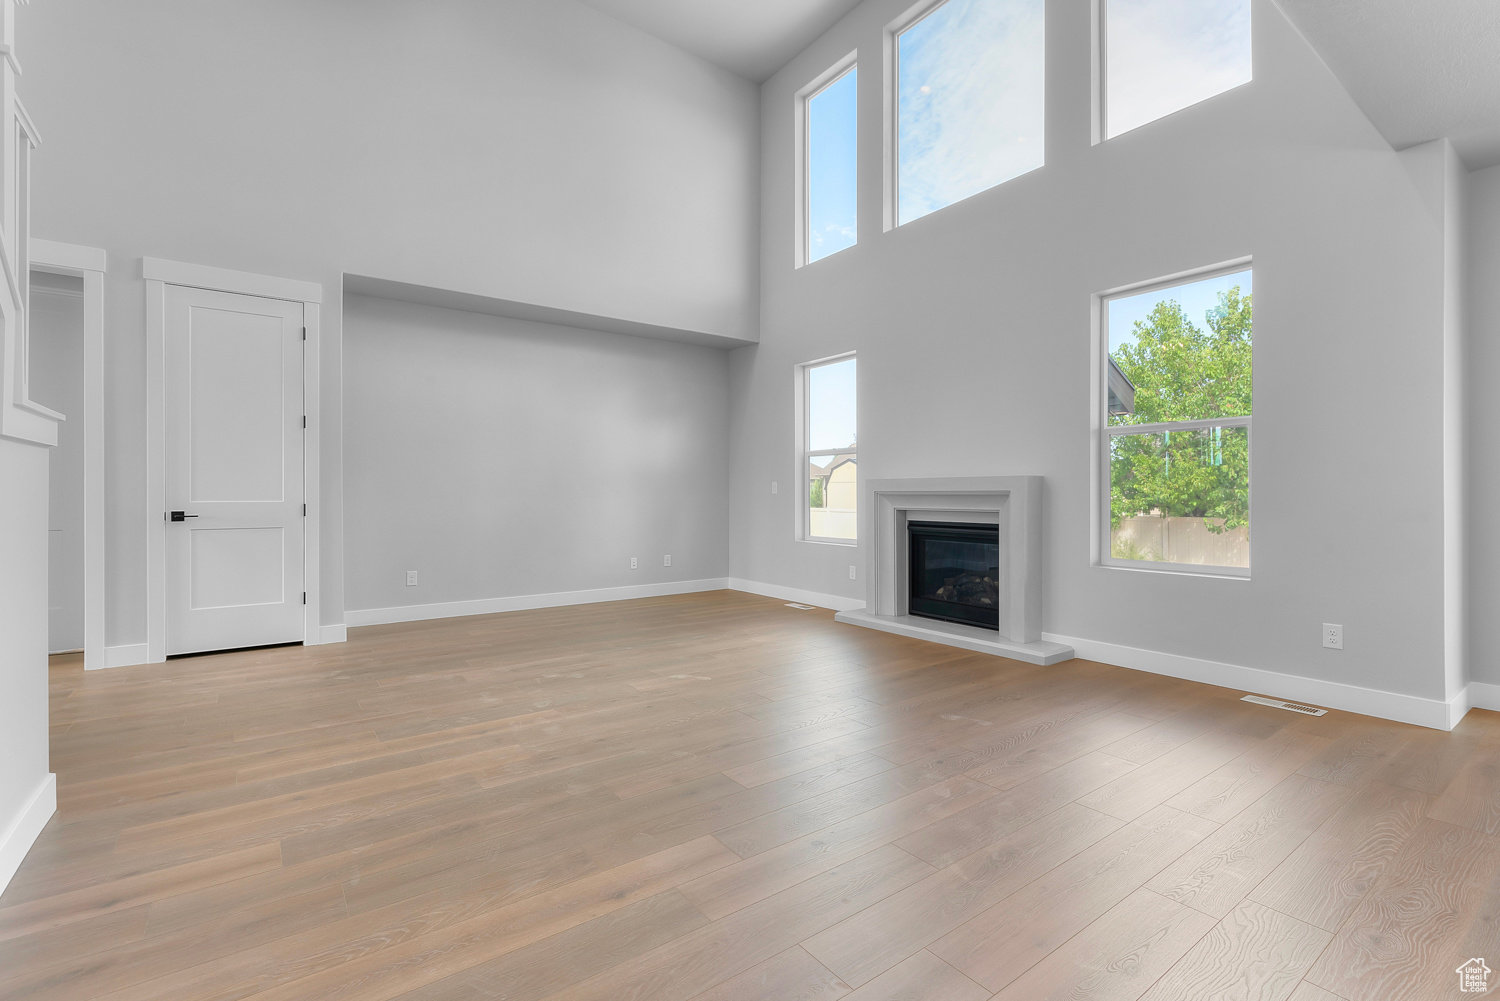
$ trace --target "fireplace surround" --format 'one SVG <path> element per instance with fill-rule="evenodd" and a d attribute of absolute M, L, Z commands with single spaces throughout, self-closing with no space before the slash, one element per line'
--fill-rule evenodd
<path fill-rule="evenodd" d="M 1041 512 L 1043 481 L 1040 475 L 870 480 L 865 485 L 862 498 L 860 534 L 867 602 L 863 609 L 837 613 L 836 621 L 1040 664 L 1050 664 L 1073 658 L 1073 648 L 1041 639 Z M 910 522 L 993 526 L 998 546 L 995 574 L 997 616 L 995 628 L 970 622 L 943 621 L 911 613 Z"/>

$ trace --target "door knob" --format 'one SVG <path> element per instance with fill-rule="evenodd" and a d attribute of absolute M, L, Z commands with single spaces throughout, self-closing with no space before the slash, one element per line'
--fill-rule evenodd
<path fill-rule="evenodd" d="M 189 518 L 196 518 L 200 516 L 196 514 L 188 514 L 182 511 L 171 511 L 168 516 L 168 520 L 172 522 L 181 522 Z"/>

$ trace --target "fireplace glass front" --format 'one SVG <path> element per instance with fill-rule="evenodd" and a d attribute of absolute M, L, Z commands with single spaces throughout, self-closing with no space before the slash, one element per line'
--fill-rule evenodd
<path fill-rule="evenodd" d="M 999 630 L 999 542 L 997 525 L 910 521 L 908 525 L 910 575 L 908 605 L 908 614 Z"/>

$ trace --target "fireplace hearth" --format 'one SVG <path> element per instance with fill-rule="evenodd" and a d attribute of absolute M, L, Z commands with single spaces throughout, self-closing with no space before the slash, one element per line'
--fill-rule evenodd
<path fill-rule="evenodd" d="M 1000 605 L 1000 554 L 998 525 L 946 522 L 908 521 L 910 579 L 908 597 L 908 612 L 912 615 L 999 630 Z"/>

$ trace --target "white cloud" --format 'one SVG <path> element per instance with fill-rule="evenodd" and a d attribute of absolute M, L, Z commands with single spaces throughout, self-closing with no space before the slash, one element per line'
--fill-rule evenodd
<path fill-rule="evenodd" d="M 1107 131 L 1111 138 L 1251 80 L 1250 0 L 1108 0 L 1107 13 Z"/>
<path fill-rule="evenodd" d="M 1043 165 L 1045 108 L 1045 13 L 1043 0 L 950 0 L 901 36 L 900 217 L 904 223 Z"/>

